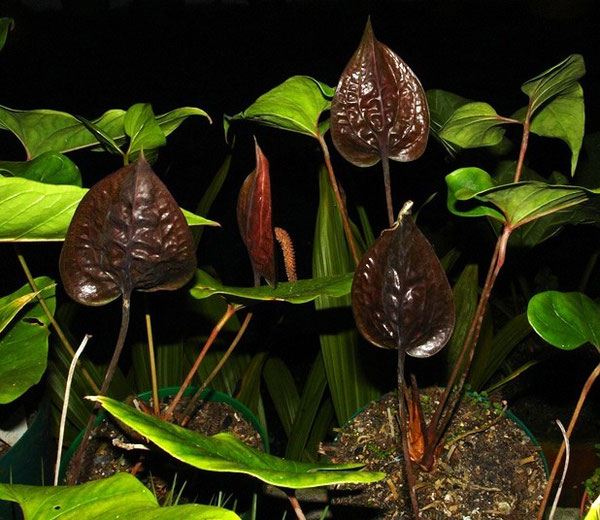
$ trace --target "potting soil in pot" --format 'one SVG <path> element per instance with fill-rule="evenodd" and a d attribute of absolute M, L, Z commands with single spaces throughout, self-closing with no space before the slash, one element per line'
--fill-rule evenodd
<path fill-rule="evenodd" d="M 546 485 L 546 472 L 539 447 L 520 427 L 503 413 L 503 404 L 497 401 L 480 402 L 477 398 L 467 396 L 463 400 L 456 415 L 449 425 L 444 446 L 435 468 L 429 473 L 415 467 L 417 495 L 422 519 L 445 519 L 477 520 L 498 519 L 525 520 L 535 518 Z M 366 470 L 387 472 L 387 478 L 375 484 L 339 486 L 332 491 L 334 518 L 411 519 L 412 515 L 405 481 L 401 442 L 398 436 L 397 399 L 396 394 L 388 394 L 379 401 L 369 405 L 340 431 L 330 456 L 331 463 L 358 462 L 365 464 Z M 422 401 L 426 420 L 433 409 L 441 392 L 437 390 L 423 390 Z M 356 507 L 361 508 L 359 516 L 352 516 Z"/>

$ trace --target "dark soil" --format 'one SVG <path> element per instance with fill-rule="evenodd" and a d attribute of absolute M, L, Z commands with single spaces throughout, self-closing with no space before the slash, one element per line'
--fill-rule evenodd
<path fill-rule="evenodd" d="M 155 493 L 159 503 L 164 504 L 178 495 L 184 486 L 180 502 L 197 501 L 208 504 L 220 491 L 228 495 L 236 490 L 236 500 L 239 494 L 235 488 L 236 476 L 229 474 L 227 479 L 221 476 L 226 474 L 207 473 L 180 462 L 158 448 L 147 451 L 136 449 L 126 449 L 127 443 L 143 443 L 143 439 L 127 432 L 110 417 L 105 417 L 94 431 L 94 435 L 87 448 L 78 482 L 80 483 L 109 477 L 119 472 L 127 472 L 135 474 L 145 485 Z M 259 434 L 249 422 L 237 411 L 225 403 L 205 401 L 199 401 L 196 411 L 186 428 L 208 436 L 221 432 L 229 432 L 246 444 L 260 450 L 265 450 Z M 177 422 L 190 399 L 185 398 L 180 401 L 174 413 L 172 422 Z M 68 482 L 72 469 L 70 463 L 65 473 L 64 481 Z M 161 410 L 165 410 L 171 399 L 161 401 Z M 247 482 L 243 485 L 247 489 L 252 487 Z"/>
<path fill-rule="evenodd" d="M 415 468 L 417 496 L 423 519 L 434 520 L 448 518 L 466 520 L 504 519 L 521 520 L 534 518 L 542 498 L 546 482 L 545 471 L 540 451 L 527 434 L 503 413 L 503 403 L 497 401 L 483 403 L 472 397 L 465 397 L 449 427 L 443 451 L 435 468 L 428 473 Z M 341 486 L 334 492 L 333 504 L 346 512 L 338 518 L 348 518 L 349 507 L 361 507 L 360 519 L 374 518 L 392 520 L 413 518 L 405 482 L 402 449 L 398 436 L 396 395 L 389 394 L 370 405 L 340 431 L 331 460 L 336 463 L 347 462 L 364 462 L 366 470 L 383 471 L 389 476 L 377 484 Z M 439 393 L 425 390 L 422 398 L 425 416 L 431 411 Z"/>

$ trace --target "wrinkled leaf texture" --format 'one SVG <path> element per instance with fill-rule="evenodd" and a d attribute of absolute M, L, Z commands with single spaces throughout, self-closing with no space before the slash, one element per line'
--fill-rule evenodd
<path fill-rule="evenodd" d="M 425 93 L 417 77 L 401 58 L 375 38 L 370 21 L 368 21 L 360 45 L 341 75 L 331 106 L 331 130 L 333 142 L 342 156 L 356 166 L 363 167 L 374 165 L 383 157 L 403 162 L 411 161 L 417 158 L 424 152 L 427 142 L 429 127 L 429 115 Z"/>
<path fill-rule="evenodd" d="M 144 159 L 140 158 L 136 163 L 123 167 L 100 181 L 85 195 L 76 211 L 66 236 L 60 258 L 60 272 L 66 292 L 76 301 L 86 305 L 102 305 L 122 295 L 129 295 L 133 289 L 145 291 L 172 290 L 179 288 L 191 278 L 196 267 L 196 260 L 193 239 L 182 212 L 165 186 L 158 178 Z"/>
<path fill-rule="evenodd" d="M 274 233 L 272 223 L 272 211 L 269 169 L 269 162 L 255 140 L 256 168 L 245 180 L 239 192 L 237 207 L 237 217 L 240 233 L 248 251 L 254 271 L 265 279 L 270 286 L 275 287 L 277 283 L 275 256 Z"/>
<path fill-rule="evenodd" d="M 384 230 L 371 249 L 366 252 L 356 270 L 352 288 L 352 308 L 358 328 L 365 338 L 376 346 L 391 349 L 403 349 L 412 357 L 428 357 L 439 351 L 448 341 L 453 331 L 455 320 L 455 310 L 452 292 L 444 271 L 431 245 L 417 227 L 410 215 L 402 212 L 394 227 Z"/>

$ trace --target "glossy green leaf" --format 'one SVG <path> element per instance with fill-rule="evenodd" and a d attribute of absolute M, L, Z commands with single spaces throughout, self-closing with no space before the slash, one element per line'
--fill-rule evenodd
<path fill-rule="evenodd" d="M 529 301 L 527 315 L 529 322 L 539 336 L 552 345 L 565 350 L 573 350 L 586 343 L 591 343 L 600 349 L 600 304 L 591 299 L 583 293 L 576 292 L 566 293 L 555 291 L 547 291 L 536 295 Z"/>
<path fill-rule="evenodd" d="M 268 391 L 276 410 L 286 435 L 289 439 L 293 432 L 292 428 L 300 400 L 300 397 L 292 374 L 286 364 L 279 357 L 271 357 L 265 362 L 262 375 Z"/>
<path fill-rule="evenodd" d="M 586 515 L 584 520 L 600 520 L 600 494 L 594 501 L 592 505 Z"/>
<path fill-rule="evenodd" d="M 248 474 L 272 485 L 299 489 L 341 483 L 375 482 L 382 479 L 386 474 L 377 472 L 349 471 L 364 466 L 354 463 L 333 465 L 327 464 L 313 464 L 282 459 L 247 446 L 229 433 L 222 433 L 209 437 L 164 421 L 143 413 L 123 403 L 104 397 L 94 397 L 93 400 L 101 403 L 104 408 L 122 422 L 153 442 L 172 456 L 197 468 L 205 470 Z"/>
<path fill-rule="evenodd" d="M 64 184 L 73 185 L 81 187 L 82 183 L 81 175 L 79 169 L 69 158 L 57 152 L 46 152 L 35 158 L 29 161 L 4 161 L 0 162 L 0 174 L 24 178 L 49 184 Z"/>
<path fill-rule="evenodd" d="M 335 409 L 338 422 L 343 425 L 361 406 L 381 395 L 376 386 L 365 374 L 364 362 L 360 359 L 358 333 L 354 327 L 349 327 L 345 321 L 342 326 L 335 326 L 320 334 L 321 349 L 328 383 Z M 328 178 L 324 167 L 319 170 L 319 184 L 320 198 L 315 229 L 312 265 L 314 277 L 335 276 L 353 270 L 354 266 L 346 241 L 342 222 Z M 351 320 L 350 294 L 340 297 L 322 296 L 315 301 L 316 311 L 344 314 Z"/>
<path fill-rule="evenodd" d="M 201 270 L 197 270 L 195 281 L 193 286 L 190 290 L 191 295 L 198 299 L 206 298 L 215 294 L 222 294 L 246 300 L 267 300 L 286 301 L 292 303 L 306 303 L 322 295 L 336 297 L 345 295 L 349 293 L 352 279 L 352 273 L 312 279 L 300 280 L 293 282 L 278 283 L 276 290 L 268 286 L 250 287 L 226 287 L 207 273 Z"/>
<path fill-rule="evenodd" d="M 2 50 L 6 42 L 7 37 L 9 30 L 14 29 L 14 19 L 6 17 L 2 17 L 0 20 L 0 50 Z"/>
<path fill-rule="evenodd" d="M 63 240 L 76 208 L 83 197 L 88 190 L 77 186 L 59 185 L 52 185 L 15 177 L 9 178 L 0 176 L 0 241 L 58 241 Z M 189 226 L 206 225 L 218 225 L 217 223 L 183 210 Z"/>
<path fill-rule="evenodd" d="M 572 87 L 550 101 L 535 114 L 531 122 L 530 131 L 541 136 L 561 139 L 568 145 L 572 153 L 571 166 L 571 175 L 574 175 L 583 141 L 585 122 L 585 116 L 583 90 L 579 84 L 575 83 Z"/>
<path fill-rule="evenodd" d="M 119 473 L 111 477 L 75 486 L 37 486 L 0 484 L 0 499 L 19 503 L 27 520 L 113 520 L 136 516 L 145 520 L 166 520 L 175 518 L 183 520 L 239 520 L 239 516 L 233 512 L 219 507 L 194 504 L 160 507 L 154 494 L 133 476 L 127 473 Z"/>
<path fill-rule="evenodd" d="M 128 154 L 133 151 L 142 149 L 147 150 L 158 148 L 166 144 L 166 138 L 154 115 L 151 105 L 146 103 L 139 103 L 130 107 L 125 114 L 123 123 L 125 132 L 130 139 Z"/>
<path fill-rule="evenodd" d="M 585 73 L 585 64 L 582 56 L 578 54 L 574 54 L 569 56 L 561 62 L 535 77 L 525 82 L 521 87 L 522 91 L 529 96 L 532 114 L 534 114 L 542 105 L 556 96 L 570 90 L 573 86 Z"/>
<path fill-rule="evenodd" d="M 497 145 L 501 142 L 505 131 L 503 125 L 517 122 L 498 115 L 494 109 L 489 104 L 481 102 L 471 102 L 458 107 L 447 120 L 439 132 L 439 137 L 463 148 L 471 148 Z"/>
<path fill-rule="evenodd" d="M 46 368 L 47 360 L 49 329 L 49 320 L 38 302 L 31 305 L 5 328 L 0 335 L 0 404 L 11 402 L 39 381 Z M 55 309 L 55 282 L 47 277 L 36 278 L 36 283 L 51 312 Z M 26 285 L 10 295 L 0 299 L 0 308 L 6 306 L 10 301 L 31 295 L 30 285 Z"/>
<path fill-rule="evenodd" d="M 12 294 L 4 297 L 0 297 L 0 333 L 4 330 L 20 310 L 29 303 L 36 297 L 37 293 L 30 292 L 26 294 L 18 296 Z"/>
<path fill-rule="evenodd" d="M 448 207 L 452 213 L 462 216 L 487 216 L 513 227 L 513 229 L 543 217 L 561 212 L 561 217 L 565 216 L 570 221 L 578 223 L 592 222 L 599 220 L 600 214 L 600 189 L 590 190 L 582 187 L 565 185 L 551 185 L 541 182 L 529 181 L 495 186 L 492 178 L 482 169 L 469 167 L 458 169 L 446 176 L 446 181 L 448 188 Z"/>
<path fill-rule="evenodd" d="M 77 118 L 68 113 L 45 109 L 23 111 L 0 106 L 0 129 L 10 130 L 21 142 L 25 148 L 28 158 L 36 157 L 47 151 L 69 152 L 74 150 L 98 146 L 99 141 Z M 100 118 L 90 121 L 119 144 L 125 137 L 124 119 L 126 111 L 119 109 L 113 109 L 105 112 Z M 209 118 L 203 110 L 193 107 L 183 107 L 155 117 L 165 135 L 169 135 L 188 117 L 192 115 L 200 115 Z"/>
<path fill-rule="evenodd" d="M 462 106 L 471 101 L 458 95 L 450 92 L 438 89 L 431 89 L 426 92 L 430 115 L 430 132 L 444 147 L 452 156 L 460 150 L 459 146 L 441 137 L 440 132 L 448 120 L 455 111 Z"/>
<path fill-rule="evenodd" d="M 316 137 L 323 132 L 319 127 L 319 119 L 322 113 L 330 108 L 334 89 L 308 76 L 293 76 L 261 96 L 245 110 L 228 119 L 234 120 L 243 119 L 278 128 Z"/>
<path fill-rule="evenodd" d="M 111 154 L 125 156 L 125 154 L 113 138 L 106 132 L 96 124 L 83 117 L 78 115 L 76 119 L 81 122 L 86 129 L 95 137 L 104 150 Z"/>

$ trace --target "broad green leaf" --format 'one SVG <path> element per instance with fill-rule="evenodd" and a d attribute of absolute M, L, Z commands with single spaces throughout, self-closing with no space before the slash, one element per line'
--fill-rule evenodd
<path fill-rule="evenodd" d="M 91 399 L 102 404 L 105 409 L 126 425 L 133 429 L 176 458 L 199 469 L 213 471 L 249 474 L 269 484 L 297 489 L 344 483 L 374 482 L 382 479 L 386 474 L 377 472 L 349 471 L 364 466 L 355 463 L 331 465 L 327 464 L 314 464 L 282 459 L 247 446 L 229 433 L 221 433 L 208 437 L 140 412 L 130 406 L 106 397 L 92 397 Z"/>
<path fill-rule="evenodd" d="M 319 119 L 322 113 L 330 108 L 334 89 L 308 76 L 294 76 L 261 96 L 244 111 L 228 119 L 232 120 L 245 119 L 269 126 L 316 137 L 323 133 L 324 128 L 319 126 Z"/>
<path fill-rule="evenodd" d="M 267 300 L 286 301 L 292 303 L 306 303 L 322 295 L 326 295 L 335 297 L 349 294 L 352 281 L 352 273 L 312 279 L 300 280 L 293 282 L 278 283 L 277 288 L 274 289 L 268 286 L 250 287 L 226 287 L 207 273 L 198 268 L 193 287 L 189 290 L 192 296 L 199 299 L 206 298 L 215 294 L 222 294 L 246 300 Z"/>
<path fill-rule="evenodd" d="M 74 212 L 80 201 L 88 190 L 77 186 L 61 185 L 51 185 L 16 177 L 0 177 L 0 241 L 58 241 L 63 240 Z M 190 226 L 201 225 L 219 225 L 214 222 L 187 211 L 182 210 Z"/>
<path fill-rule="evenodd" d="M 164 146 L 166 143 L 166 138 L 155 117 L 154 113 L 150 104 L 144 103 L 139 103 L 130 107 L 125 114 L 123 123 L 125 132 L 130 139 L 128 154 L 134 151 L 142 149 L 146 150 L 150 150 Z"/>
<path fill-rule="evenodd" d="M 555 291 L 548 291 L 535 295 L 529 302 L 527 312 L 529 322 L 536 332 L 548 343 L 564 350 L 573 350 L 586 343 L 591 343 L 600 349 L 600 305 L 582 293 L 576 292 L 566 293 Z"/>
<path fill-rule="evenodd" d="M 438 89 L 430 89 L 426 93 L 430 115 L 430 130 L 432 134 L 446 149 L 451 155 L 455 155 L 461 147 L 448 141 L 440 136 L 440 132 L 452 114 L 460 107 L 471 101 L 458 95 L 450 92 Z"/>
<path fill-rule="evenodd" d="M 499 115 L 489 104 L 481 102 L 471 102 L 461 106 L 454 111 L 439 132 L 441 138 L 463 148 L 471 148 L 497 145 L 501 142 L 505 131 L 501 125 L 517 122 Z"/>
<path fill-rule="evenodd" d="M 0 404 L 11 402 L 39 381 L 46 368 L 47 360 L 49 329 L 49 320 L 38 302 L 30 307 L 0 333 Z M 53 314 L 55 307 L 55 282 L 48 277 L 40 277 L 35 280 L 41 295 Z M 0 308 L 10 301 L 31 294 L 30 285 L 26 285 L 9 296 L 0 299 Z"/>
<path fill-rule="evenodd" d="M 81 122 L 86 129 L 95 137 L 104 150 L 111 154 L 125 156 L 125 154 L 113 138 L 106 132 L 97 125 L 82 116 L 75 116 L 77 120 Z"/>
<path fill-rule="evenodd" d="M 46 152 L 35 158 L 29 161 L 4 161 L 0 162 L 0 174 L 24 178 L 49 184 L 64 184 L 73 185 L 81 187 L 82 183 L 81 175 L 79 169 L 69 158 L 57 152 Z"/>
<path fill-rule="evenodd" d="M 27 520 L 115 520 L 130 517 L 137 517 L 146 520 L 165 520 L 177 518 L 183 520 L 239 520 L 239 516 L 233 512 L 219 507 L 194 504 L 160 507 L 154 494 L 133 476 L 127 473 L 119 473 L 111 477 L 75 486 L 37 486 L 0 484 L 0 499 L 19 503 Z"/>
<path fill-rule="evenodd" d="M 575 83 L 570 89 L 566 90 L 551 100 L 535 114 L 531 122 L 530 131 L 541 136 L 561 139 L 568 145 L 572 153 L 571 164 L 571 175 L 574 175 L 583 141 L 585 122 L 583 91 L 579 84 Z"/>
<path fill-rule="evenodd" d="M 75 117 L 68 113 L 45 109 L 23 111 L 0 106 L 0 129 L 10 130 L 21 142 L 25 148 L 28 158 L 34 158 L 47 151 L 69 152 L 74 150 L 98 146 L 100 141 Z M 91 122 L 106 134 L 118 144 L 122 142 L 126 135 L 124 125 L 125 111 L 120 109 L 112 109 Z M 166 136 L 173 132 L 189 115 L 200 115 L 209 118 L 203 110 L 192 107 L 182 107 L 158 116 L 156 120 Z"/>
<path fill-rule="evenodd" d="M 293 432 L 292 428 L 300 400 L 299 394 L 292 374 L 286 364 L 279 357 L 271 357 L 265 363 L 262 374 L 265 383 L 287 437 L 289 439 Z"/>
<path fill-rule="evenodd" d="M 37 295 L 37 293 L 32 292 L 19 296 L 12 294 L 4 297 L 0 297 L 0 334 L 4 330 L 20 310 L 34 299 Z"/>
<path fill-rule="evenodd" d="M 565 185 L 549 185 L 542 182 L 528 181 L 496 186 L 489 174 L 478 168 L 461 168 L 446 176 L 448 188 L 448 207 L 452 213 L 462 216 L 488 216 L 505 224 L 514 229 L 537 219 L 561 212 L 561 217 L 566 216 L 569 222 L 578 223 L 589 223 L 598 221 L 600 216 L 599 199 L 600 189 L 590 190 L 582 187 Z"/>
<path fill-rule="evenodd" d="M 512 350 L 530 334 L 531 328 L 524 313 L 513 318 L 501 328 L 498 332 L 494 334 L 492 341 L 477 347 L 467 380 L 470 385 L 472 390 L 480 392 L 483 387 L 500 367 Z"/>
<path fill-rule="evenodd" d="M 4 18 L 0 18 L 0 50 L 2 50 L 6 42 L 7 37 L 9 30 L 14 29 L 14 19 L 6 17 L 2 17 Z"/>
<path fill-rule="evenodd" d="M 367 377 L 363 362 L 360 357 L 357 328 L 347 325 L 351 322 L 350 293 L 339 297 L 323 296 L 314 301 L 318 316 L 320 310 L 331 315 L 340 317 L 339 323 L 328 322 L 328 330 L 321 333 L 319 337 L 327 379 L 338 422 L 343 425 L 358 409 L 381 394 L 375 384 Z M 354 270 L 353 262 L 348 248 L 339 211 L 328 178 L 326 169 L 322 167 L 319 172 L 319 187 L 320 197 L 315 232 L 312 260 L 312 272 L 314 277 L 335 276 Z"/>
<path fill-rule="evenodd" d="M 570 90 L 573 86 L 585 73 L 585 64 L 582 56 L 578 54 L 572 54 L 563 61 L 535 77 L 527 81 L 521 86 L 521 90 L 529 96 L 531 109 L 533 115 L 542 105 L 556 96 Z"/>
<path fill-rule="evenodd" d="M 455 326 L 454 331 L 448 344 L 445 349 L 446 366 L 446 377 L 448 378 L 453 370 L 468 333 L 477 305 L 479 293 L 478 276 L 478 266 L 475 264 L 468 264 L 463 270 L 453 287 L 453 292 L 456 314 Z"/>
<path fill-rule="evenodd" d="M 584 520 L 600 520 L 600 494 L 594 501 L 592 505 L 586 515 Z"/>

